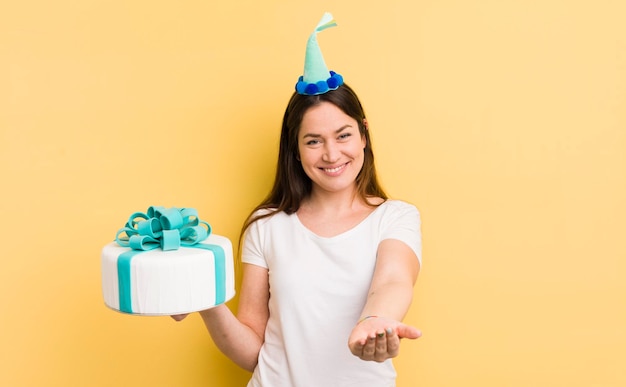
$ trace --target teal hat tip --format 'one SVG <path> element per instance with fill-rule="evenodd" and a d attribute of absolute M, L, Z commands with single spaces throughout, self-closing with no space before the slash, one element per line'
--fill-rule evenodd
<path fill-rule="evenodd" d="M 325 93 L 336 89 L 343 84 L 343 77 L 339 74 L 333 71 L 329 71 L 327 67 L 317 41 L 317 33 L 323 30 L 337 25 L 331 13 L 326 12 L 308 39 L 305 58 L 304 74 L 299 78 L 295 88 L 298 94 L 307 95 L 316 95 Z"/>

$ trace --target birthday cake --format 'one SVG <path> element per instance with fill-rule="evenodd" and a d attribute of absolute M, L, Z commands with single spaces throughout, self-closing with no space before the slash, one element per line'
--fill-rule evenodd
<path fill-rule="evenodd" d="M 150 207 L 146 213 L 138 212 L 132 214 L 124 227 L 119 230 L 114 241 L 104 246 L 101 253 L 102 275 L 102 287 L 105 304 L 116 311 L 138 315 L 170 315 L 188 313 L 208 309 L 226 302 L 235 296 L 233 250 L 229 238 L 211 233 L 211 227 L 207 222 L 200 220 L 195 209 L 185 208 Z"/>

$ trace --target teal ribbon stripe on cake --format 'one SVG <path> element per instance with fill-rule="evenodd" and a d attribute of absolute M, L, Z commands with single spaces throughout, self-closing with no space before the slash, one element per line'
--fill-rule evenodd
<path fill-rule="evenodd" d="M 117 232 L 115 240 L 121 247 L 129 247 L 130 250 L 119 255 L 117 263 L 119 294 L 119 310 L 126 313 L 133 313 L 132 306 L 131 279 L 131 261 L 138 254 L 159 248 L 165 251 L 177 250 L 181 247 L 198 248 L 212 251 L 214 256 L 215 276 L 215 305 L 225 303 L 226 291 L 225 287 L 226 277 L 226 262 L 224 250 L 221 246 L 210 244 L 200 243 L 211 234 L 211 226 L 206 222 L 199 219 L 197 211 L 192 208 L 167 208 L 159 206 L 150 206 L 146 213 L 138 212 L 133 213 L 124 227 Z"/>

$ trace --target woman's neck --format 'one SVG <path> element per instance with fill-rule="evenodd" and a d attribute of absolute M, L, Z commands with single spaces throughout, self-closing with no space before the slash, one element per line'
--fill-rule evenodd
<path fill-rule="evenodd" d="M 363 200 L 354 189 L 353 191 L 345 193 L 328 193 L 312 192 L 311 196 L 304 201 L 297 213 L 300 222 L 307 228 L 316 234 L 323 237 L 332 237 L 342 233 L 354 227 L 366 218 L 375 209 L 374 205 L 380 204 L 383 200 L 379 198 L 371 198 L 368 203 Z"/>
<path fill-rule="evenodd" d="M 344 192 L 328 192 L 314 189 L 308 198 L 304 200 L 303 204 L 310 209 L 314 209 L 316 211 L 327 212 L 325 211 L 334 212 L 350 211 L 361 206 L 361 205 L 365 204 L 358 194 L 356 189 L 343 191 Z"/>

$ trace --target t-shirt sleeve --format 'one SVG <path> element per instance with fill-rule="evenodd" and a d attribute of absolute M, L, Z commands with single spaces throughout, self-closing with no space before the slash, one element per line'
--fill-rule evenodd
<path fill-rule="evenodd" d="M 268 268 L 263 251 L 262 225 L 261 224 L 265 222 L 265 218 L 254 222 L 249 226 L 245 233 L 242 248 L 242 262 L 259 266 L 264 268 Z"/>
<path fill-rule="evenodd" d="M 381 241 L 387 239 L 394 239 L 402 241 L 410 247 L 415 253 L 421 265 L 422 263 L 422 246 L 421 223 L 420 213 L 416 207 L 407 203 L 399 202 L 399 204 L 392 213 L 389 218 L 386 226 L 381 235 Z"/>

